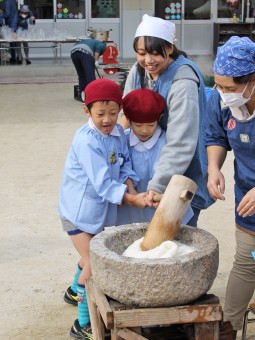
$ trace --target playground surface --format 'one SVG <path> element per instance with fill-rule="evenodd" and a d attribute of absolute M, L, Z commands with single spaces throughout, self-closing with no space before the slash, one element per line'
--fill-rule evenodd
<path fill-rule="evenodd" d="M 57 211 L 58 194 L 65 158 L 75 131 L 87 121 L 83 111 L 83 103 L 73 100 L 73 86 L 78 82 L 73 68 L 69 65 L 66 70 L 47 67 L 30 69 L 24 65 L 23 75 L 17 66 L 7 66 L 8 70 L 1 69 L 0 91 L 1 101 L 1 141 L 0 145 L 1 197 L 0 270 L 2 293 L 0 311 L 0 338 L 13 340 L 48 339 L 61 340 L 70 339 L 69 334 L 70 328 L 77 315 L 76 307 L 68 305 L 63 300 L 64 291 L 71 283 L 78 259 L 77 255 L 68 237 L 62 230 Z M 226 201 L 217 203 L 202 213 L 199 222 L 199 227 L 208 231 L 218 238 L 220 249 L 220 263 L 217 277 L 210 291 L 219 297 L 223 306 L 228 275 L 232 265 L 235 246 L 233 168 L 233 154 L 229 153 L 223 169 L 226 179 Z M 254 323 L 248 326 L 247 339 L 254 339 Z M 27 70 L 33 70 L 34 76 L 27 76 Z"/>

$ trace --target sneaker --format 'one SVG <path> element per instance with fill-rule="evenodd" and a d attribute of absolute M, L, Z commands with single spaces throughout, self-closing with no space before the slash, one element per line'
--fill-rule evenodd
<path fill-rule="evenodd" d="M 77 294 L 70 288 L 72 287 L 68 287 L 68 288 L 65 293 L 64 296 L 64 301 L 69 304 L 71 304 L 75 306 L 79 305 L 78 304 L 78 299 Z"/>
<path fill-rule="evenodd" d="M 31 61 L 28 59 L 26 59 L 26 64 L 29 65 L 31 64 Z"/>
<path fill-rule="evenodd" d="M 93 339 L 91 326 L 90 323 L 85 326 L 81 328 L 79 322 L 77 318 L 74 322 L 73 326 L 71 328 L 70 332 L 70 336 L 71 336 L 77 339 L 84 339 L 91 340 Z"/>

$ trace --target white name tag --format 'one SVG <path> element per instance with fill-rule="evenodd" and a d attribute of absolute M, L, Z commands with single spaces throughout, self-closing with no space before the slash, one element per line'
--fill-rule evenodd
<path fill-rule="evenodd" d="M 229 107 L 221 100 L 220 104 L 221 108 L 221 109 L 225 109 Z"/>

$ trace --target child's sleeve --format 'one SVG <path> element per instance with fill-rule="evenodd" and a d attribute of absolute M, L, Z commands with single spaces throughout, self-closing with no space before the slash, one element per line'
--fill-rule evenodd
<path fill-rule="evenodd" d="M 131 160 L 128 154 L 127 156 L 126 154 L 125 159 L 123 166 L 121 166 L 120 178 L 120 182 L 123 183 L 129 178 L 133 181 L 134 186 L 136 187 L 140 181 L 140 179 L 136 173 L 132 170 L 132 165 Z"/>
<path fill-rule="evenodd" d="M 128 187 L 124 184 L 112 179 L 109 170 L 109 166 L 105 157 L 101 149 L 95 141 L 91 141 L 85 144 L 87 145 L 81 144 L 79 147 L 76 155 L 80 165 L 83 170 L 86 174 L 90 182 L 94 189 L 100 197 L 114 204 L 121 204 L 125 193 Z"/>
<path fill-rule="evenodd" d="M 120 182 L 123 183 L 129 178 L 133 181 L 134 186 L 136 187 L 140 181 L 140 179 L 137 174 L 133 171 L 132 167 L 132 163 L 129 152 L 127 140 L 127 137 L 124 132 L 123 139 L 123 150 L 124 160 L 123 164 L 120 169 Z"/>
<path fill-rule="evenodd" d="M 36 21 L 32 11 L 30 11 L 29 14 L 29 18 L 28 23 L 31 25 L 35 25 Z"/>

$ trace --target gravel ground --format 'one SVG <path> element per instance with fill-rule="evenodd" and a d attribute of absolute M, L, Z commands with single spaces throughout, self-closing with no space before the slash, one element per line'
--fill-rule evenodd
<path fill-rule="evenodd" d="M 15 68 L 8 67 L 9 71 L 5 69 L 5 77 L 0 79 L 1 107 L 0 179 L 2 198 L 0 202 L 1 226 L 0 270 L 2 293 L 0 311 L 0 338 L 13 340 L 48 339 L 60 340 L 69 339 L 69 330 L 77 314 L 76 308 L 68 305 L 63 301 L 63 294 L 73 277 L 78 257 L 69 239 L 62 231 L 57 212 L 58 192 L 65 158 L 74 133 L 86 120 L 81 103 L 73 100 L 73 86 L 76 82 L 76 76 L 72 68 L 61 79 L 61 73 L 53 76 L 52 69 L 42 70 L 41 74 L 27 84 L 21 84 L 21 79 L 26 79 L 27 74 L 15 76 Z M 233 154 L 229 154 L 223 170 L 227 177 L 226 190 L 226 201 L 217 203 L 202 213 L 199 222 L 199 227 L 207 230 L 217 237 L 220 245 L 220 263 L 218 275 L 210 292 L 216 294 L 224 305 L 226 285 L 233 258 L 235 244 L 234 235 Z M 255 339 L 253 324 L 248 327 L 248 339 Z"/>

